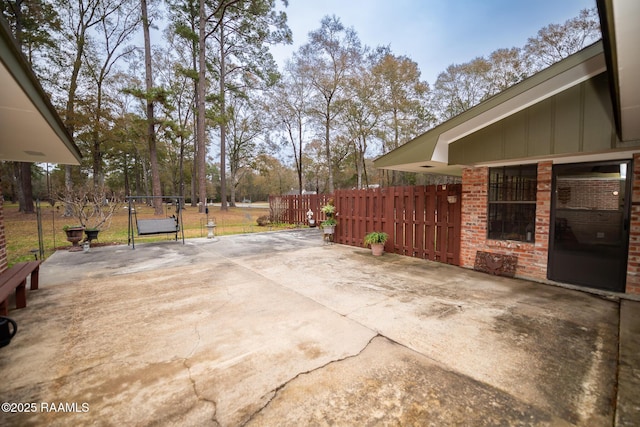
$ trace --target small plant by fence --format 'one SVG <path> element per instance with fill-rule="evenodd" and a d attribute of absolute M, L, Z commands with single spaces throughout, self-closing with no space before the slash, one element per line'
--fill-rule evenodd
<path fill-rule="evenodd" d="M 331 197 L 335 200 L 337 224 L 334 240 L 338 243 L 362 247 L 364 236 L 370 231 L 382 231 L 388 234 L 389 238 L 385 246 L 385 251 L 456 265 L 460 264 L 461 184 L 394 187 L 358 190 L 338 190 L 332 195 L 307 195 L 279 196 L 269 197 L 273 212 L 278 212 L 280 222 L 295 224 L 307 224 L 306 212 L 310 209 L 314 214 L 313 218 L 319 223 L 324 219 L 320 209 Z"/>

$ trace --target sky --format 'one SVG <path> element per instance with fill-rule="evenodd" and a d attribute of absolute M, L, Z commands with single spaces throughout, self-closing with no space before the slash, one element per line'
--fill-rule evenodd
<path fill-rule="evenodd" d="M 286 46 L 271 46 L 271 52 L 281 68 L 293 52 L 308 41 L 308 33 L 319 28 L 321 20 L 326 15 L 336 15 L 345 27 L 351 27 L 357 32 L 362 44 L 372 47 L 389 45 L 393 54 L 407 56 L 417 63 L 422 73 L 422 79 L 432 85 L 439 74 L 452 64 L 465 63 L 479 56 L 486 56 L 500 48 L 521 47 L 542 28 L 552 23 L 560 24 L 577 15 L 581 9 L 595 7 L 595 0 L 290 0 L 286 8 L 277 0 L 278 8 L 285 11 L 288 17 L 288 24 L 293 34 L 293 44 Z"/>

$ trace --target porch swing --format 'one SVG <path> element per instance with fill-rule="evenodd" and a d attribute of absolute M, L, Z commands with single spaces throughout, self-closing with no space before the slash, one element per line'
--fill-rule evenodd
<path fill-rule="evenodd" d="M 182 208 L 184 205 L 184 197 L 180 196 L 127 196 L 129 213 L 128 234 L 128 244 L 132 245 L 132 249 L 135 249 L 135 234 L 142 236 L 164 234 L 173 234 L 175 237 L 175 241 L 178 241 L 178 233 L 181 233 L 182 242 L 184 245 L 184 229 L 182 225 Z M 169 203 L 163 203 L 165 211 L 165 218 L 138 218 L 135 204 L 137 200 L 153 200 L 158 198 L 164 200 L 169 199 L 175 202 L 175 206 L 176 212 L 169 217 Z"/>

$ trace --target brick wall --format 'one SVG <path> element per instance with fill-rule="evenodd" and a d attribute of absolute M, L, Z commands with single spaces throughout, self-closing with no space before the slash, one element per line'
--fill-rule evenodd
<path fill-rule="evenodd" d="M 613 210 L 617 211 L 619 208 L 619 198 L 613 195 L 614 192 L 624 192 L 624 188 L 620 188 L 625 183 L 619 179 L 597 180 L 592 179 L 588 180 L 564 179 L 558 182 L 558 208 L 586 207 L 599 210 Z M 564 193 L 565 197 L 560 196 Z"/>
<path fill-rule="evenodd" d="M 640 153 L 636 153 L 633 158 L 632 191 L 631 222 L 630 226 L 629 247 L 628 259 L 627 264 L 626 293 L 633 294 L 640 294 Z"/>
<path fill-rule="evenodd" d="M 477 251 L 518 256 L 518 263 L 516 271 L 516 277 L 538 280 L 545 280 L 547 275 L 547 268 L 551 197 L 552 163 L 548 162 L 538 163 L 537 196 L 535 239 L 535 243 L 506 240 L 487 240 L 488 168 L 463 168 L 462 183 L 462 229 L 461 266 L 468 268 L 473 268 Z"/>

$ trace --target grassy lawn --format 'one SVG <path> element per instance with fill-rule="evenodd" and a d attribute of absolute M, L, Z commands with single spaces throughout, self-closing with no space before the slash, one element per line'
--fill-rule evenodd
<path fill-rule="evenodd" d="M 38 251 L 38 236 L 37 215 L 19 213 L 17 204 L 4 203 L 5 232 L 7 244 L 7 254 L 9 265 L 19 262 L 35 259 L 32 250 Z M 271 229 L 292 228 L 288 225 L 261 227 L 257 226 L 256 219 L 260 216 L 269 214 L 268 203 L 255 203 L 250 207 L 239 207 L 231 208 L 226 212 L 222 212 L 219 207 L 209 206 L 209 219 L 214 218 L 217 225 L 215 231 L 216 235 L 234 234 L 267 231 Z M 46 203 L 41 204 L 42 231 L 46 258 L 57 250 L 70 248 L 71 244 L 66 239 L 66 234 L 63 230 L 64 225 L 78 225 L 77 219 L 62 217 L 63 207 L 60 203 L 54 207 Z M 96 244 L 127 244 L 128 230 L 128 211 L 124 205 L 113 215 L 110 227 L 101 230 Z M 200 214 L 197 207 L 187 206 L 182 212 L 185 238 L 207 237 L 206 220 L 206 214 Z M 142 243 L 172 239 L 170 235 L 139 236 L 135 235 L 135 243 Z M 151 219 L 155 218 L 151 207 L 136 205 L 138 219 Z M 174 214 L 174 210 L 165 208 L 165 214 L 161 218 Z"/>

